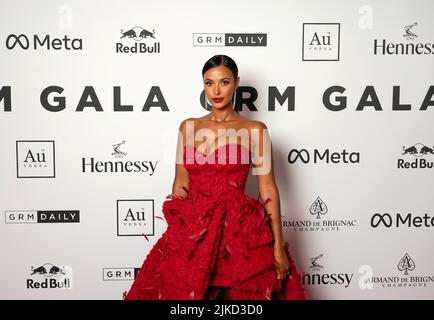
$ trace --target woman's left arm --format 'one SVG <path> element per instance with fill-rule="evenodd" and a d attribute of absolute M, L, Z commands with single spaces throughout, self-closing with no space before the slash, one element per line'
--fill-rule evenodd
<path fill-rule="evenodd" d="M 254 158 L 251 160 L 253 161 L 254 173 L 257 177 L 259 194 L 262 200 L 265 201 L 265 208 L 271 219 L 270 223 L 274 239 L 274 256 L 279 265 L 277 266 L 278 276 L 283 278 L 289 267 L 289 263 L 285 254 L 281 223 L 280 198 L 274 176 L 272 149 L 271 139 L 266 125 L 259 121 L 255 121 L 255 134 L 252 135 L 254 148 L 253 153 Z"/>
<path fill-rule="evenodd" d="M 262 200 L 266 201 L 265 206 L 267 214 L 270 214 L 272 231 L 275 240 L 274 245 L 275 251 L 283 251 L 283 240 L 281 224 L 280 203 L 279 193 L 275 182 L 273 165 L 272 146 L 270 135 L 267 127 L 263 122 L 255 121 L 255 125 L 252 132 L 253 145 L 255 146 L 252 159 L 254 168 L 254 173 L 257 177 L 259 194 Z"/>

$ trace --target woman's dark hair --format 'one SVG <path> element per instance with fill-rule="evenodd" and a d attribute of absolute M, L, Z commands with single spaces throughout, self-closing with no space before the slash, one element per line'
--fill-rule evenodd
<path fill-rule="evenodd" d="M 229 69 L 230 69 L 236 82 L 238 75 L 238 68 L 234 60 L 228 56 L 224 55 L 215 55 L 209 59 L 204 65 L 202 71 L 202 78 L 206 72 L 210 69 L 218 66 L 223 65 Z M 233 109 L 237 112 L 239 112 L 239 109 L 238 111 L 235 104 Z M 235 96 L 235 93 L 236 89 L 235 89 L 234 94 Z M 234 98 L 233 96 L 232 99 Z"/>
<path fill-rule="evenodd" d="M 224 55 L 215 55 L 209 59 L 204 65 L 202 71 L 202 78 L 206 72 L 207 71 L 212 68 L 218 66 L 223 65 L 230 69 L 232 71 L 235 81 L 236 81 L 238 74 L 238 68 L 234 60 L 228 56 Z"/>

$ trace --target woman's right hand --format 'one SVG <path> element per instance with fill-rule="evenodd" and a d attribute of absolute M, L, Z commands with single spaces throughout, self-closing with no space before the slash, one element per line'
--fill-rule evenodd
<path fill-rule="evenodd" d="M 184 186 L 181 187 L 183 188 L 178 188 L 178 190 L 174 192 L 172 192 L 172 196 L 178 199 L 184 200 L 188 198 L 188 193 L 189 195 L 188 189 Z"/>

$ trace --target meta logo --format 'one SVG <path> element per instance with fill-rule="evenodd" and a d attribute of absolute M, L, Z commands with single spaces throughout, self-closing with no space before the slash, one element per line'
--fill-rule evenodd
<path fill-rule="evenodd" d="M 154 28 L 151 32 L 139 26 L 134 27 L 126 30 L 121 29 L 121 34 L 120 39 L 124 40 L 131 39 L 135 41 L 133 44 L 125 42 L 116 42 L 116 53 L 144 53 L 151 54 L 160 53 L 160 42 L 153 41 L 152 43 L 147 43 L 141 42 L 143 39 L 148 40 L 148 38 L 152 39 L 156 39 Z"/>
<path fill-rule="evenodd" d="M 116 281 L 133 280 L 135 279 L 140 269 L 141 268 L 103 268 L 103 281 Z"/>
<path fill-rule="evenodd" d="M 434 163 L 425 158 L 426 156 L 430 156 L 434 155 L 434 147 L 429 147 L 421 143 L 417 143 L 410 146 L 402 146 L 403 151 L 401 155 L 407 157 L 407 160 L 403 157 L 397 160 L 397 168 L 400 169 L 427 169 L 425 168 L 431 169 L 434 167 Z M 414 157 L 413 160 L 408 160 L 409 157 Z"/>
<path fill-rule="evenodd" d="M 82 50 L 83 46 L 82 43 L 82 39 L 76 38 L 71 38 L 66 35 L 62 38 L 54 38 L 50 35 L 45 35 L 43 38 L 37 35 L 34 35 L 30 37 L 24 34 L 10 34 L 6 39 L 6 49 L 12 50 L 17 47 L 23 50 L 33 49 L 34 50 L 38 50 L 39 48 L 43 48 L 47 50 Z"/>
<path fill-rule="evenodd" d="M 193 33 L 193 46 L 209 46 L 207 47 L 226 46 L 249 47 L 267 46 L 267 33 Z"/>
<path fill-rule="evenodd" d="M 419 228 L 424 227 L 434 227 L 434 217 L 431 217 L 427 214 L 420 216 L 415 216 L 410 213 L 404 216 L 399 213 L 395 214 L 394 216 L 388 213 L 381 214 L 379 213 L 374 213 L 371 218 L 370 224 L 372 228 L 376 228 L 382 226 L 386 228 L 390 228 L 394 227 L 398 228 L 402 226 Z"/>
<path fill-rule="evenodd" d="M 287 158 L 289 163 L 294 163 L 298 161 L 306 164 L 311 162 L 316 163 L 321 162 L 337 164 L 343 163 L 346 164 L 352 163 L 350 164 L 360 163 L 360 152 L 349 152 L 345 149 L 340 152 L 332 152 L 328 149 L 321 151 L 315 148 L 311 153 L 306 149 L 292 149 L 288 154 Z"/>
<path fill-rule="evenodd" d="M 79 210 L 5 210 L 5 224 L 16 224 L 39 223 L 80 223 L 80 214 Z"/>

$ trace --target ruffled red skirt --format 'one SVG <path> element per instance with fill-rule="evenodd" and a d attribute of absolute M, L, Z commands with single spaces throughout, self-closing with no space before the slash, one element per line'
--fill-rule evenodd
<path fill-rule="evenodd" d="M 253 198 L 240 192 L 227 193 L 224 198 L 216 198 L 206 192 L 198 192 L 185 199 L 169 195 L 163 205 L 163 214 L 169 226 L 147 255 L 129 291 L 124 293 L 124 299 L 160 299 L 171 300 L 204 299 L 206 290 L 210 285 L 230 287 L 230 299 L 243 300 L 255 300 L 276 299 L 280 300 L 305 299 L 305 294 L 287 243 L 285 243 L 285 249 L 290 265 L 290 275 L 282 280 L 278 280 L 274 257 L 273 234 L 269 223 L 270 217 L 266 213 L 264 204 Z"/>

